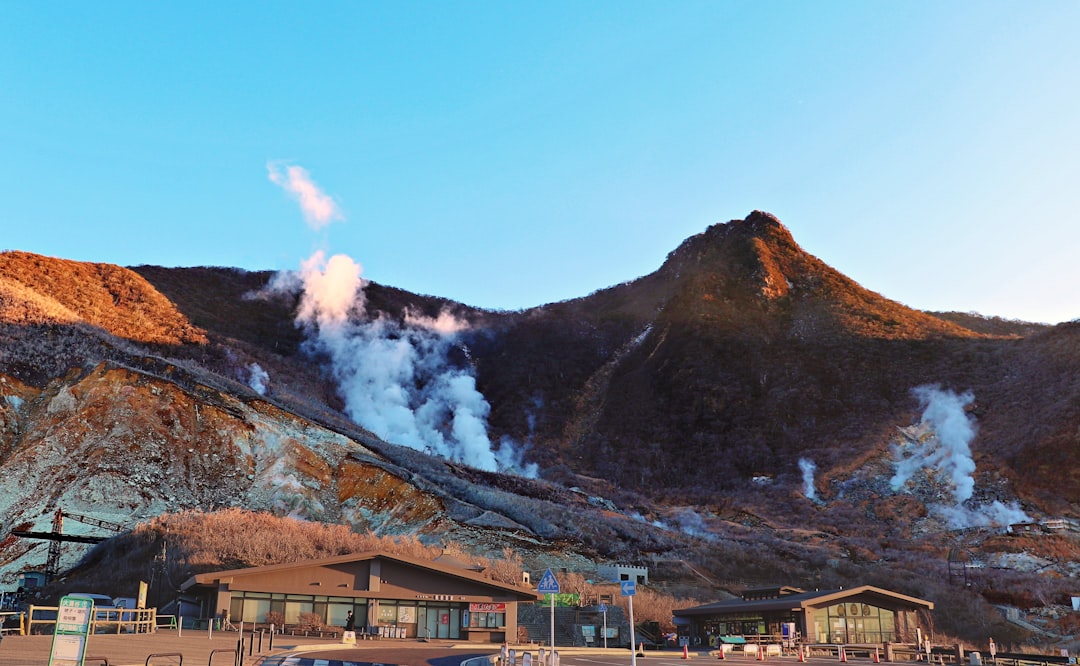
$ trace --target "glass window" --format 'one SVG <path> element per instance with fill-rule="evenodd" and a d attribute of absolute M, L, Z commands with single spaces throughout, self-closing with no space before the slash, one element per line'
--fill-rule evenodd
<path fill-rule="evenodd" d="M 313 601 L 298 601 L 288 600 L 285 604 L 285 622 L 289 624 L 295 624 L 299 623 L 301 614 L 313 612 Z"/>
<path fill-rule="evenodd" d="M 266 622 L 267 614 L 270 610 L 271 599 L 267 598 L 258 598 L 246 597 L 243 601 L 242 621 L 246 623 L 257 623 Z"/>

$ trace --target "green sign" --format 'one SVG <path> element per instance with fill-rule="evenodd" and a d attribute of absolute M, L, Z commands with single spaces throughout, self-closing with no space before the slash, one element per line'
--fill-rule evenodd
<path fill-rule="evenodd" d="M 94 611 L 93 599 L 70 597 L 65 596 L 60 601 L 48 666 L 83 666 L 86 646 Z"/>
<path fill-rule="evenodd" d="M 560 593 L 554 595 L 554 600 L 554 605 L 562 607 L 576 607 L 580 605 L 580 593 Z M 551 605 L 552 597 L 553 595 L 549 594 L 544 594 L 544 605 Z"/>

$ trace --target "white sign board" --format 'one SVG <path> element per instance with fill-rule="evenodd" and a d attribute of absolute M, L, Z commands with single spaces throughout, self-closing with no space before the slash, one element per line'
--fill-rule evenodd
<path fill-rule="evenodd" d="M 49 662 L 49 666 L 83 666 L 87 640 L 94 612 L 94 607 L 92 599 L 69 597 L 65 596 L 60 600 Z"/>

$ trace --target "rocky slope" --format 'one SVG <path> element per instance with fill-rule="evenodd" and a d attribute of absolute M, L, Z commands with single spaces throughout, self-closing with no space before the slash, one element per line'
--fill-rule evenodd
<path fill-rule="evenodd" d="M 663 571 L 666 561 L 692 560 L 720 580 L 767 581 L 822 586 L 875 582 L 923 597 L 951 594 L 939 587 L 958 539 L 977 551 L 990 542 L 997 563 L 1012 555 L 1062 561 L 1080 552 L 1068 538 L 1045 549 L 1038 541 L 995 541 L 1008 520 L 1076 516 L 1080 509 L 1080 323 L 1049 327 L 915 311 L 863 288 L 801 250 L 782 223 L 759 211 L 689 238 L 651 275 L 573 300 L 518 312 L 488 312 L 371 283 L 332 341 L 309 322 L 296 324 L 306 296 L 295 289 L 266 291 L 273 275 L 222 268 L 119 268 L 13 253 L 0 254 L 0 514 L 4 529 L 48 531 L 56 508 L 126 524 L 165 512 L 237 506 L 378 531 L 460 541 L 491 553 L 510 543 L 533 557 L 642 560 Z M 471 407 L 487 426 L 486 441 L 513 454 L 515 475 L 476 468 L 373 433 L 352 420 L 365 406 L 352 389 L 408 342 L 414 365 L 392 389 L 403 394 L 451 385 L 484 402 Z M 0 543 L 0 582 L 45 562 L 45 543 L 9 538 Z M 979 591 L 998 601 L 1034 588 L 1055 599 L 1065 588 L 1032 571 L 1015 578 L 984 577 Z M 437 412 L 432 437 L 457 437 L 457 414 L 431 401 L 413 407 Z M 363 362 L 344 369 L 330 342 L 345 342 Z M 66 544 L 63 565 L 71 565 L 84 549 Z M 435 324 L 453 319 L 454 333 L 435 335 Z M 67 523 L 70 532 L 97 533 L 90 525 Z M 936 417 L 933 406 L 939 398 L 952 406 Z M 1044 568 L 1069 578 L 1076 573 L 1064 566 Z M 956 617 L 971 612 L 958 596 Z M 522 476 L 535 465 L 541 479 Z M 953 438 L 950 422 L 966 432 Z"/>

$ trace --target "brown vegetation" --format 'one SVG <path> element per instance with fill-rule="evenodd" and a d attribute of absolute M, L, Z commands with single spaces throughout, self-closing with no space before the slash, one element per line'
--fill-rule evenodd
<path fill-rule="evenodd" d="M 206 342 L 205 333 L 188 322 L 175 305 L 156 290 L 144 279 L 130 270 L 109 264 L 93 264 L 50 258 L 23 252 L 0 252 L 0 322 L 25 326 L 84 323 L 118 337 L 144 343 L 164 345 L 201 344 Z"/>

